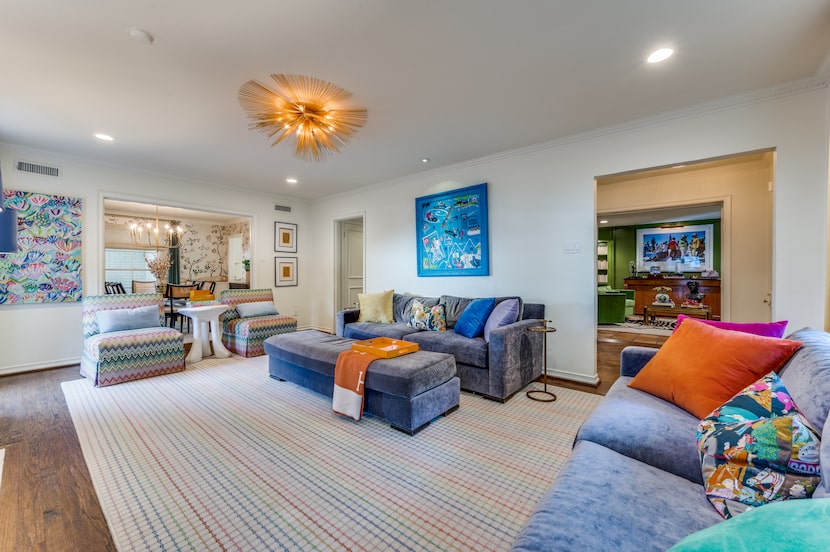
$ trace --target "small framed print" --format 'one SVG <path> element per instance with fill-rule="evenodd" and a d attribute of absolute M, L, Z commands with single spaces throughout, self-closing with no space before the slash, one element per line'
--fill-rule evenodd
<path fill-rule="evenodd" d="M 275 257 L 275 287 L 298 286 L 297 271 L 297 258 L 291 257 Z"/>
<path fill-rule="evenodd" d="M 275 222 L 275 252 L 290 253 L 297 253 L 297 224 L 281 222 Z"/>

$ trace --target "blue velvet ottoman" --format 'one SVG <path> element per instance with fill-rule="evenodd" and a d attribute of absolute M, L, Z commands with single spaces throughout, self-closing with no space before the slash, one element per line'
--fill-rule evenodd
<path fill-rule="evenodd" d="M 438 416 L 445 415 L 458 408 L 460 397 L 460 381 L 457 376 L 454 356 L 450 354 L 421 351 L 390 359 L 378 359 L 370 364 L 364 385 L 364 412 L 377 416 L 390 423 L 392 427 L 412 435 L 422 429 Z M 328 396 L 333 396 L 335 363 L 340 352 L 350 349 L 354 340 L 314 330 L 271 336 L 264 342 L 265 351 L 269 358 L 269 374 L 272 379 L 289 381 Z"/>

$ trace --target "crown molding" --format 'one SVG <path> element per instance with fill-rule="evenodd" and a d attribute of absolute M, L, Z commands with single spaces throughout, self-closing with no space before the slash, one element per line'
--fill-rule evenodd
<path fill-rule="evenodd" d="M 743 106 L 770 101 L 811 91 L 827 88 L 830 83 L 830 51 L 819 72 L 815 76 L 745 93 L 690 106 L 637 119 L 616 125 L 595 129 L 540 143 L 446 166 L 440 169 L 441 173 L 478 166 L 482 164 L 526 156 L 541 152 L 559 148 L 564 146 L 611 136 L 665 123 Z"/>
<path fill-rule="evenodd" d="M 524 157 L 569 145 L 598 139 L 628 132 L 639 129 L 734 108 L 778 99 L 828 87 L 830 83 L 830 50 L 819 71 L 815 76 L 741 94 L 730 96 L 707 102 L 637 119 L 616 125 L 595 129 L 540 143 L 410 174 L 390 179 L 352 190 L 311 200 L 311 204 L 324 203 L 331 200 L 390 186 L 401 185 L 425 179 L 446 179 L 447 173 L 478 167 L 490 163 Z"/>

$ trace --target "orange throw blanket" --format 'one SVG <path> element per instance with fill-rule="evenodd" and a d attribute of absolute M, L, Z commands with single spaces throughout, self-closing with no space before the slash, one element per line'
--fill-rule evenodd
<path fill-rule="evenodd" d="M 350 349 L 339 353 L 335 368 L 333 400 L 333 411 L 338 414 L 360 420 L 363 412 L 364 394 L 364 386 L 368 365 L 379 357 Z"/>

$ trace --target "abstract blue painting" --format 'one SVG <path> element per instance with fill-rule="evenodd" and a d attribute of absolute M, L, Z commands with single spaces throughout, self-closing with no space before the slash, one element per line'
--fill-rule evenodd
<path fill-rule="evenodd" d="M 416 198 L 416 228 L 418 276 L 489 276 L 489 249 L 488 224 L 487 183 L 476 185 Z"/>

